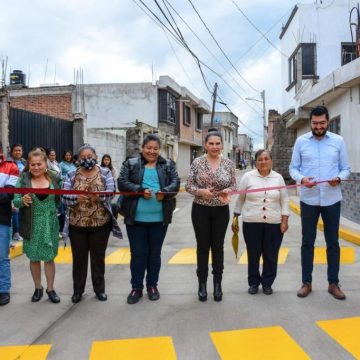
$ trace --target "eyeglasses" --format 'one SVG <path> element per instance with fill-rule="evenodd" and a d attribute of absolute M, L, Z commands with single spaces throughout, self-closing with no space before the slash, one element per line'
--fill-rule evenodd
<path fill-rule="evenodd" d="M 311 122 L 311 125 L 314 126 L 319 126 L 317 125 L 323 126 L 327 124 L 327 121 L 321 121 L 319 122 Z"/>

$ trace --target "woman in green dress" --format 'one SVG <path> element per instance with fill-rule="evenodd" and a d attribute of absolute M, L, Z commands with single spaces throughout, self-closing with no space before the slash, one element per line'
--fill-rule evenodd
<path fill-rule="evenodd" d="M 19 233 L 24 239 L 24 251 L 26 255 L 30 260 L 30 270 L 35 286 L 35 291 L 32 297 L 32 302 L 37 302 L 43 297 L 43 288 L 41 282 L 41 261 L 44 261 L 45 274 L 47 283 L 47 287 L 46 292 L 51 302 L 59 304 L 60 300 L 54 289 L 55 267 L 54 259 L 57 255 L 58 250 L 59 232 L 59 225 L 57 217 L 57 209 L 60 203 L 60 197 L 56 195 L 28 194 L 22 195 L 17 193 L 14 198 L 14 203 L 15 207 L 20 208 L 20 216 L 21 220 Z M 48 171 L 46 154 L 42 149 L 38 148 L 31 151 L 28 156 L 27 165 L 17 183 L 16 187 L 21 188 L 31 188 L 56 189 L 61 188 L 60 179 L 50 171 Z"/>

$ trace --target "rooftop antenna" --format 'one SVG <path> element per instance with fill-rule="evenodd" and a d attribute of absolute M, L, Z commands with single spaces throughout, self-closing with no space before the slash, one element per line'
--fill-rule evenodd
<path fill-rule="evenodd" d="M 48 65 L 48 57 L 46 60 L 45 70 L 44 77 L 44 82 L 42 83 L 46 84 L 47 69 Z"/>
<path fill-rule="evenodd" d="M 54 85 L 56 85 L 56 63 L 54 66 Z"/>

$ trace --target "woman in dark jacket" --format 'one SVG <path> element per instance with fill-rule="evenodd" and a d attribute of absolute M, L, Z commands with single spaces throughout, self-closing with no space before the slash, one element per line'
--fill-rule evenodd
<path fill-rule="evenodd" d="M 131 158 L 123 163 L 118 180 L 118 187 L 120 191 L 135 193 L 123 196 L 120 212 L 124 215 L 124 219 L 130 244 L 131 256 L 130 266 L 132 290 L 127 299 L 128 304 L 134 304 L 140 300 L 144 286 L 143 282 L 146 269 L 146 286 L 149 300 L 158 300 L 160 296 L 157 286 L 161 264 L 161 249 L 167 230 L 168 225 L 171 221 L 176 202 L 175 196 L 179 190 L 180 182 L 174 161 L 163 159 L 160 155 L 161 142 L 157 135 L 150 134 L 145 137 L 142 146 L 142 152 L 138 158 Z"/>

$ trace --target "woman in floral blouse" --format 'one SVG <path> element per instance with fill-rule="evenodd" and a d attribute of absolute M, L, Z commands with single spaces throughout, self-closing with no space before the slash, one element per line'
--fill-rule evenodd
<path fill-rule="evenodd" d="M 223 148 L 222 137 L 220 133 L 215 129 L 210 129 L 205 139 L 205 146 L 206 154 L 194 160 L 191 166 L 189 176 L 186 185 L 186 191 L 195 196 L 192 209 L 192 221 L 195 233 L 197 244 L 197 273 L 199 284 L 198 297 L 200 301 L 207 301 L 207 285 L 209 252 L 211 248 L 214 289 L 213 295 L 215 301 L 222 301 L 222 289 L 221 285 L 224 259 L 224 239 L 229 220 L 229 202 L 230 200 L 228 192 L 235 189 L 236 185 L 235 172 L 235 164 L 230 160 L 222 157 L 221 152 Z"/>
<path fill-rule="evenodd" d="M 92 146 L 85 144 L 79 150 L 79 168 L 73 171 L 68 173 L 63 184 L 63 188 L 67 190 L 79 190 L 91 192 L 98 191 L 104 191 L 110 193 L 98 195 L 93 194 L 81 195 L 62 195 L 62 201 L 68 206 L 66 220 L 64 228 L 64 234 L 65 238 L 70 237 L 72 249 L 73 263 L 73 285 L 74 293 L 72 297 L 72 303 L 78 303 L 81 299 L 85 288 L 88 265 L 88 258 L 90 253 L 91 267 L 91 275 L 94 291 L 99 301 L 107 301 L 107 296 L 105 292 L 105 281 L 104 277 L 105 269 L 105 254 L 110 234 L 113 230 L 113 235 L 122 238 L 121 231 L 112 213 L 111 206 L 112 192 L 115 192 L 115 184 L 110 170 L 97 166 L 97 158 L 95 150 Z"/>

